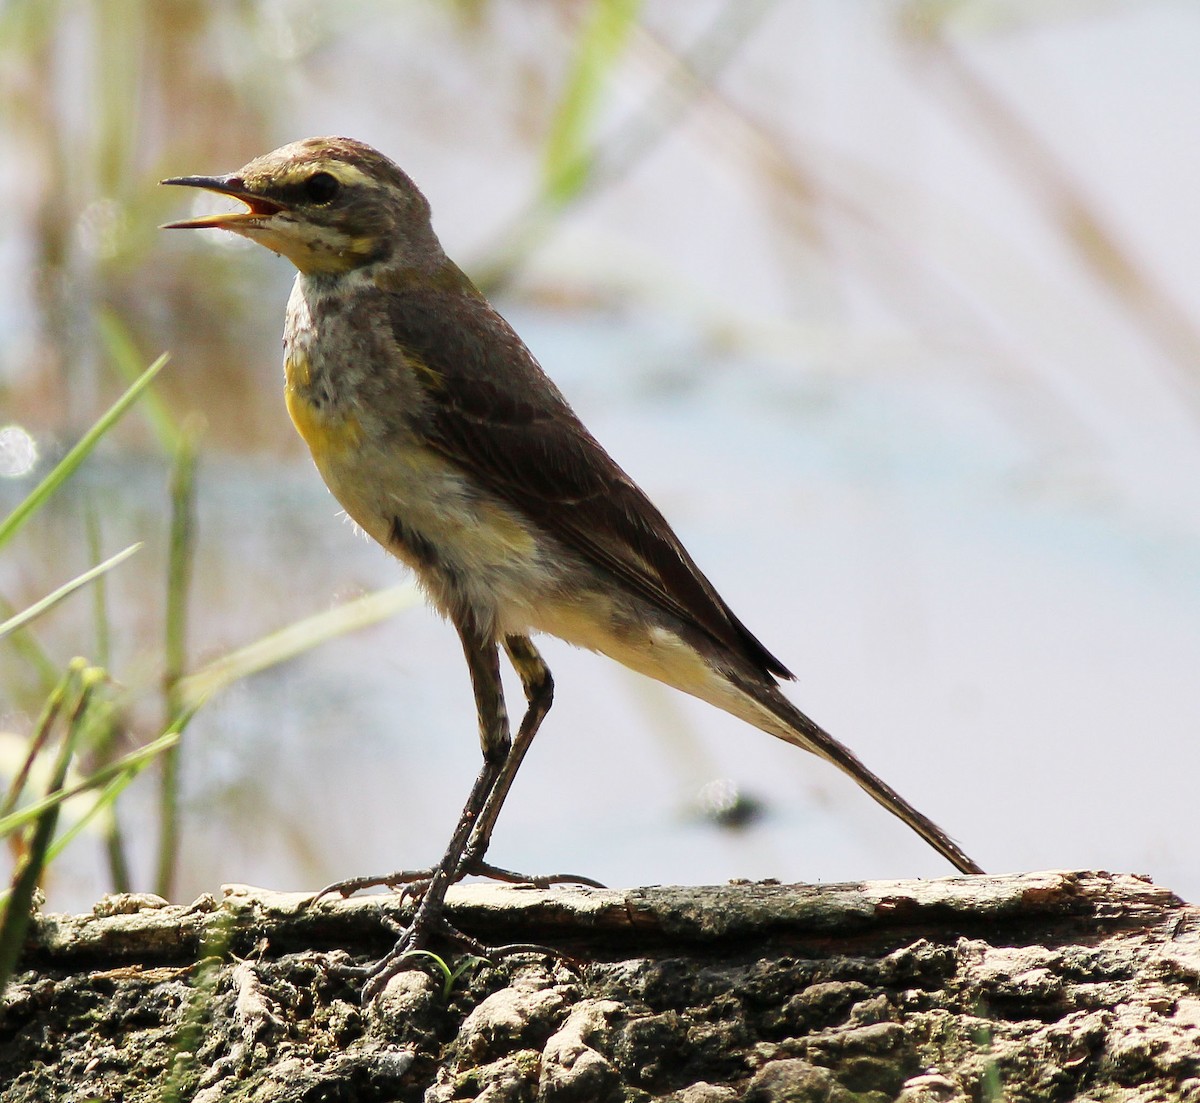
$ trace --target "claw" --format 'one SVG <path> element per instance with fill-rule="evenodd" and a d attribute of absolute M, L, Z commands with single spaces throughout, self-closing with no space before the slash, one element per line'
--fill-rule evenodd
<path fill-rule="evenodd" d="M 517 943 L 490 948 L 449 923 L 441 914 L 442 901 L 435 902 L 426 896 L 439 871 L 426 869 L 398 871 L 388 875 L 359 877 L 330 884 L 305 901 L 304 907 L 311 907 L 323 898 L 336 893 L 344 899 L 367 888 L 384 887 L 400 890 L 402 898 L 409 897 L 417 902 L 417 912 L 409 925 L 404 927 L 384 916 L 384 922 L 397 936 L 396 946 L 373 966 L 339 966 L 336 975 L 347 980 L 365 979 L 362 992 L 363 1006 L 369 1005 L 384 989 L 389 981 L 414 963 L 414 951 L 426 949 L 432 938 L 441 938 L 479 957 L 488 959 L 520 952 L 535 952 L 563 958 L 562 952 L 539 944 Z M 480 876 L 504 883 L 523 885 L 544 889 L 556 884 L 568 883 L 600 888 L 606 887 L 596 880 L 575 874 L 530 875 L 504 869 L 467 854 L 447 883 L 454 883 L 467 876 Z"/>
<path fill-rule="evenodd" d="M 366 876 L 335 882 L 321 889 L 304 903 L 305 908 L 314 905 L 323 898 L 336 893 L 344 899 L 367 888 L 382 887 L 401 890 L 402 897 L 420 900 L 431 883 L 436 871 L 431 869 L 398 871 L 387 875 Z M 525 885 L 536 888 L 547 888 L 557 884 L 575 884 L 602 889 L 607 887 L 602 883 L 582 875 L 565 873 L 548 875 L 530 875 L 510 870 L 477 859 L 467 858 L 459 868 L 455 878 L 456 882 L 468 876 L 478 876 L 504 883 Z"/>
<path fill-rule="evenodd" d="M 549 875 L 529 875 L 509 870 L 475 859 L 464 863 L 465 868 L 461 869 L 460 876 L 480 876 L 506 883 L 526 885 L 537 888 L 547 888 L 556 884 L 577 884 L 600 889 L 608 887 L 593 879 L 580 875 L 565 873 Z"/>
<path fill-rule="evenodd" d="M 369 980 L 372 972 L 371 966 L 355 965 L 337 962 L 327 964 L 324 969 L 325 973 L 334 979 L 350 985 L 356 985 Z"/>
<path fill-rule="evenodd" d="M 433 878 L 436 870 L 426 869 L 411 871 L 398 871 L 387 875 L 358 877 L 332 883 L 323 888 L 305 902 L 304 907 L 312 906 L 325 897 L 335 893 L 345 899 L 356 893 L 372 887 L 404 888 L 405 895 L 421 896 Z M 415 891 L 410 887 L 415 885 L 420 887 Z"/>

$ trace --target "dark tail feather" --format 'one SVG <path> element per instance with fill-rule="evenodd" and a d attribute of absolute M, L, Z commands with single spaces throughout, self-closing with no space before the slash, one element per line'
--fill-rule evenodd
<path fill-rule="evenodd" d="M 830 735 L 793 705 L 778 690 L 755 685 L 742 687 L 777 720 L 778 725 L 766 728 L 770 733 L 806 749 L 835 765 L 856 781 L 870 796 L 904 822 L 960 871 L 967 874 L 981 874 L 985 872 L 944 831 L 910 804 L 888 784 L 874 774 L 846 747 Z"/>

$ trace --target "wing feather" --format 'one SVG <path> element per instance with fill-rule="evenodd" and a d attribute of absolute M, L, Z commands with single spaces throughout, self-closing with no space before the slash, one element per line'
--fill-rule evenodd
<path fill-rule="evenodd" d="M 468 283 L 463 295 L 447 297 L 444 289 L 407 288 L 389 296 L 388 312 L 395 341 L 416 367 L 425 397 L 429 444 L 570 549 L 661 610 L 695 628 L 765 673 L 786 679 L 793 676 L 738 620 L 691 558 L 662 515 L 587 430 L 511 328 Z"/>

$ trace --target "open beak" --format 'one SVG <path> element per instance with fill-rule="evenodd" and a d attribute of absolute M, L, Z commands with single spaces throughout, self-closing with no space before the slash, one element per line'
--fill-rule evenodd
<path fill-rule="evenodd" d="M 218 177 L 205 177 L 197 176 L 163 179 L 160 184 L 200 188 L 235 198 L 244 203 L 248 209 L 243 211 L 222 212 L 166 224 L 161 228 L 221 228 L 235 231 L 266 219 L 283 209 L 282 205 L 247 191 L 243 180 L 235 174 Z"/>

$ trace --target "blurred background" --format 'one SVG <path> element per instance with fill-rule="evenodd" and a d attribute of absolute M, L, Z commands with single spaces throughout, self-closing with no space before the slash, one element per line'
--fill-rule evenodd
<path fill-rule="evenodd" d="M 1180 0 L 814 0 L 339 2 L 332 0 L 7 0 L 0 8 L 0 516 L 15 506 L 155 355 L 172 355 L 145 398 L 0 553 L 2 616 L 137 540 L 140 552 L 0 644 L 0 783 L 19 775 L 50 688 L 77 653 L 106 668 L 103 717 L 84 731 L 71 768 L 77 781 L 142 745 L 202 698 L 178 745 L 102 806 L 92 787 L 66 806 L 59 829 L 82 828 L 44 877 L 50 908 L 84 909 L 115 884 L 185 900 L 233 881 L 293 890 L 437 859 L 479 764 L 472 699 L 455 634 L 411 594 L 400 568 L 341 519 L 282 408 L 279 340 L 292 268 L 261 249 L 212 233 L 159 233 L 158 225 L 223 203 L 155 185 L 162 176 L 224 173 L 291 139 L 323 133 L 357 136 L 391 155 L 427 192 L 445 249 L 488 291 L 602 442 L 655 500 L 735 611 L 800 676 L 791 696 L 993 872 L 1069 867 L 1145 872 L 1187 897 L 1200 894 L 1194 841 L 1200 833 L 1200 263 L 1194 212 L 1200 189 L 1200 8 Z M 946 864 L 831 767 L 598 657 L 544 641 L 558 697 L 500 818 L 491 857 L 528 872 L 579 871 L 616 886 L 772 877 L 791 882 L 949 875 Z M 36 757 L 17 807 L 44 790 L 48 751 Z M 0 865 L 22 859 L 18 832 Z M 343 632 L 346 608 L 369 625 Z"/>

